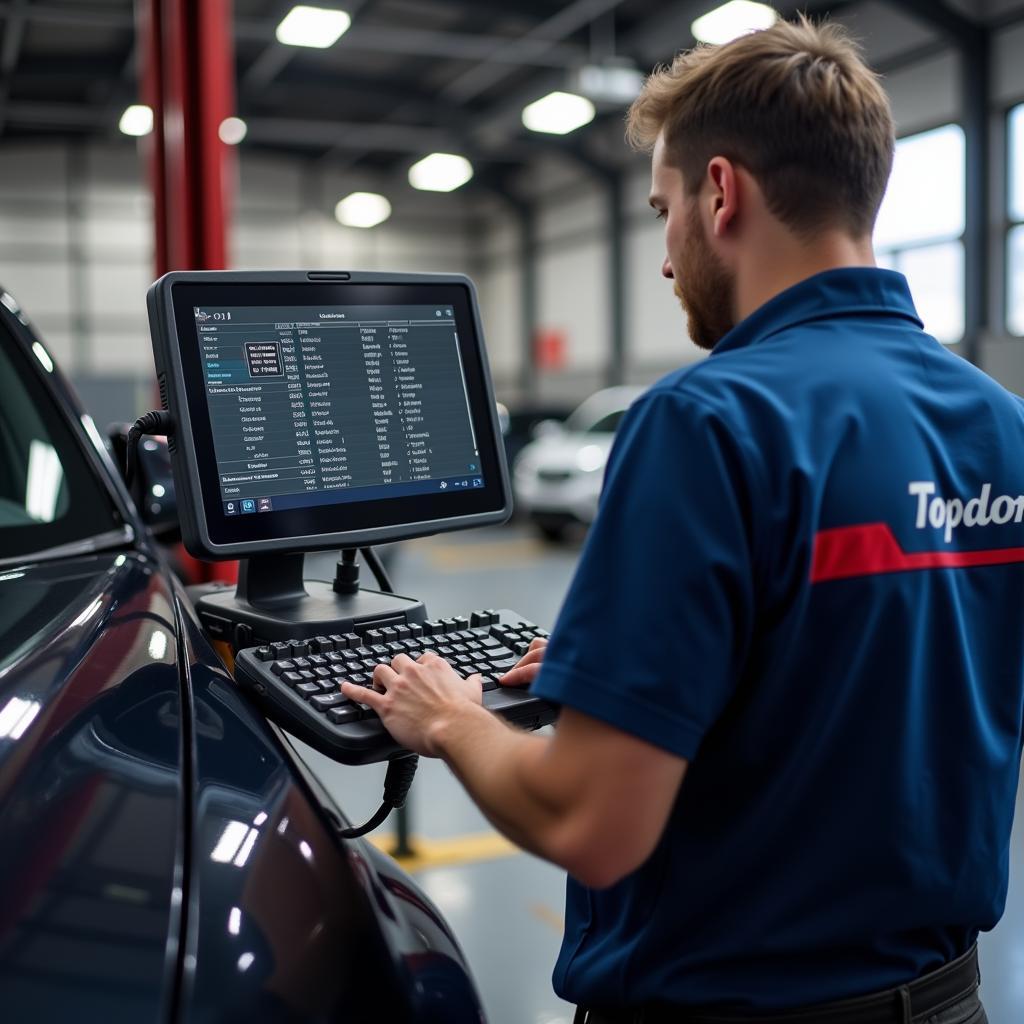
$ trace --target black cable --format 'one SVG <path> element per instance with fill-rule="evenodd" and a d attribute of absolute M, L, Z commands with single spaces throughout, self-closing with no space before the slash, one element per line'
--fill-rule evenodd
<path fill-rule="evenodd" d="M 393 809 L 403 808 L 418 765 L 418 755 L 411 754 L 390 761 L 386 772 L 383 803 L 369 820 L 361 826 L 339 830 L 339 834 L 344 838 L 357 838 L 366 834 L 381 825 Z"/>
<path fill-rule="evenodd" d="M 359 549 L 361 555 L 373 574 L 381 591 L 388 593 L 394 593 L 393 585 L 381 560 L 372 547 L 365 547 Z"/>
<path fill-rule="evenodd" d="M 172 433 L 174 429 L 174 420 L 169 411 L 152 411 L 138 418 L 128 432 L 126 443 L 126 455 L 125 478 L 128 488 L 134 499 L 136 495 L 134 486 L 138 470 L 138 460 L 137 449 L 138 443 L 143 435 L 159 434 L 166 435 Z"/>

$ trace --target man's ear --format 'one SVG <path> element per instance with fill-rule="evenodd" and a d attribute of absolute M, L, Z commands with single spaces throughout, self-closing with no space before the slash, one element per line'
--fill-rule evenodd
<path fill-rule="evenodd" d="M 738 177 L 735 166 L 728 158 L 716 156 L 709 161 L 707 169 L 707 179 L 710 185 L 711 225 L 714 237 L 724 237 L 729 231 L 739 213 Z"/>

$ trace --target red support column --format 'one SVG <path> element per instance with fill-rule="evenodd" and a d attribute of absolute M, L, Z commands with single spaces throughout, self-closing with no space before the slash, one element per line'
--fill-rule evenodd
<path fill-rule="evenodd" d="M 144 142 L 154 204 L 156 277 L 171 270 L 227 268 L 227 242 L 236 172 L 235 151 L 220 140 L 219 128 L 224 119 L 235 114 L 235 76 L 231 0 L 138 0 L 137 12 L 142 99 L 154 111 L 154 129 Z M 206 566 L 195 563 L 198 578 L 235 579 L 235 563 Z"/>

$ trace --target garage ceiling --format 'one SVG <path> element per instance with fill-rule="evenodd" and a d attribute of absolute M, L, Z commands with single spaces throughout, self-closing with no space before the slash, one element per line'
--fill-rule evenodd
<path fill-rule="evenodd" d="M 599 142 L 602 125 L 621 120 L 622 106 L 602 108 L 595 122 L 564 140 L 538 136 L 523 129 L 518 116 L 523 105 L 555 88 L 566 88 L 571 70 L 587 63 L 632 65 L 644 71 L 691 43 L 689 22 L 715 5 L 715 0 L 358 0 L 313 0 L 324 6 L 340 6 L 353 16 L 352 28 L 332 47 L 324 51 L 284 46 L 275 40 L 275 27 L 292 5 L 290 0 L 235 0 L 238 112 L 250 126 L 245 146 L 337 160 L 342 166 L 382 170 L 432 149 L 456 149 L 493 168 L 524 165 L 537 153 L 562 148 L 584 155 Z M 0 138 L 118 138 L 117 122 L 124 107 L 138 98 L 132 0 L 9 0 L 0 3 Z M 957 17 L 998 27 L 1024 13 L 1024 0 L 992 0 L 967 3 L 960 0 L 816 0 L 798 6 L 817 14 L 828 12 L 864 31 L 868 57 L 885 70 L 946 44 Z M 783 14 L 793 14 L 798 5 L 778 5 Z"/>

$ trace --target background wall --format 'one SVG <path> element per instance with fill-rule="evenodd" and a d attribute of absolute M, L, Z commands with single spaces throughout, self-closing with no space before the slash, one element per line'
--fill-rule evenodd
<path fill-rule="evenodd" d="M 538 327 L 564 336 L 564 365 L 539 373 L 531 395 L 522 391 L 524 361 L 530 349 L 522 302 L 524 232 L 515 208 L 482 194 L 425 195 L 389 182 L 395 212 L 387 223 L 369 231 L 341 228 L 333 218 L 334 201 L 351 190 L 382 185 L 321 162 L 263 156 L 242 146 L 232 247 L 235 267 L 309 267 L 456 271 L 469 274 L 477 283 L 498 395 L 509 402 L 574 402 L 605 383 L 611 340 L 608 293 L 610 208 L 606 184 L 568 157 L 539 158 L 517 188 L 534 210 Z M 151 209 L 138 153 L 131 142 L 115 140 L 99 145 L 5 143 L 0 149 L 0 281 L 22 304 L 100 422 L 134 416 L 152 404 L 152 374 L 144 296 L 152 277 Z M 605 147 L 625 173 L 622 199 L 625 293 L 626 378 L 645 384 L 676 365 L 702 357 L 685 337 L 685 324 L 669 283 L 661 278 L 662 230 L 646 204 L 650 173 L 646 157 L 626 153 L 618 122 L 609 126 Z M 951 51 L 925 44 L 910 63 L 886 64 L 889 52 L 906 52 L 923 30 L 918 23 L 885 5 L 868 0 L 843 17 L 870 45 L 869 56 L 884 72 L 901 135 L 961 119 L 960 61 Z M 982 366 L 1011 388 L 1024 393 L 1024 342 L 1004 332 L 1006 199 L 1005 122 L 1007 108 L 1024 99 L 1024 22 L 996 33 L 992 62 L 989 308 L 993 329 L 979 348 Z"/>

